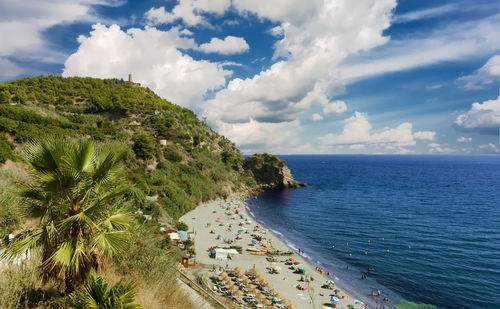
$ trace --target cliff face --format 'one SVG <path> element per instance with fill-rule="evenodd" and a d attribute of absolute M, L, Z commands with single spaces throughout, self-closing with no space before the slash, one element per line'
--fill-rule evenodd
<path fill-rule="evenodd" d="M 245 159 L 243 163 L 243 168 L 254 177 L 255 180 L 264 188 L 292 188 L 306 186 L 306 184 L 298 182 L 294 180 L 290 170 L 286 165 L 285 160 L 281 160 L 276 156 L 265 153 L 263 154 L 255 154 Z"/>

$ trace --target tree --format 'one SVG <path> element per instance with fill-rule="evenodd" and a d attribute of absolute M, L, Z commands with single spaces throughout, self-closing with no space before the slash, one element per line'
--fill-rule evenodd
<path fill-rule="evenodd" d="M 123 279 L 116 283 L 114 286 L 110 287 L 106 279 L 91 272 L 88 279 L 88 283 L 83 287 L 67 296 L 63 301 L 63 304 L 71 308 L 80 309 L 98 308 L 99 309 L 130 309 L 141 308 L 140 305 L 133 304 L 136 294 L 135 289 L 136 285 L 132 281 Z"/>
<path fill-rule="evenodd" d="M 38 251 L 42 254 L 40 268 L 44 279 L 55 278 L 65 283 L 65 292 L 70 292 L 87 278 L 91 270 L 103 267 L 107 259 L 127 249 L 133 222 L 133 215 L 123 208 L 123 197 L 129 190 L 122 173 L 121 161 L 125 153 L 116 149 L 116 145 L 105 146 L 101 144 L 96 145 L 90 140 L 64 140 L 52 139 L 46 141 L 31 143 L 26 146 L 25 159 L 34 172 L 33 183 L 21 190 L 22 202 L 28 216 L 40 218 L 40 226 L 24 233 L 9 245 L 3 256 L 11 259 L 22 255 L 30 251 Z"/>
<path fill-rule="evenodd" d="M 133 149 L 137 156 L 146 159 L 150 159 L 154 157 L 156 151 L 156 147 L 153 138 L 145 134 L 140 133 L 133 136 L 133 138 L 132 138 L 134 142 Z"/>

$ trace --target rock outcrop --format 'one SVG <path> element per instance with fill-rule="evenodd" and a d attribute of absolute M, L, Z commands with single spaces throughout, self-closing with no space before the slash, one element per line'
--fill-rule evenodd
<path fill-rule="evenodd" d="M 290 170 L 286 165 L 286 161 L 280 159 L 275 155 L 265 154 L 255 154 L 244 159 L 243 168 L 250 173 L 262 188 L 293 188 L 306 186 L 306 184 L 294 180 Z"/>

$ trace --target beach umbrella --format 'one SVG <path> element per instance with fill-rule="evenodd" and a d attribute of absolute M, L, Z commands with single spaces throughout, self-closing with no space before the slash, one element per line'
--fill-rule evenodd
<path fill-rule="evenodd" d="M 231 287 L 230 288 L 231 291 L 236 291 L 240 289 L 235 285 L 234 285 Z"/>
<path fill-rule="evenodd" d="M 257 296 L 256 294 L 256 298 L 262 301 L 262 300 L 266 300 L 266 296 L 262 294 L 258 294 Z"/>
<path fill-rule="evenodd" d="M 336 304 L 340 304 L 340 300 L 335 296 L 331 296 L 330 300 L 334 303 Z"/>
<path fill-rule="evenodd" d="M 285 308 L 290 309 L 296 309 L 296 306 L 294 305 L 287 305 L 287 307 Z"/>
<path fill-rule="evenodd" d="M 365 304 L 361 301 L 356 299 L 355 301 L 354 299 L 354 303 L 357 305 L 363 305 Z"/>
<path fill-rule="evenodd" d="M 274 288 L 273 287 L 270 291 L 271 293 L 276 294 L 279 292 Z"/>
<path fill-rule="evenodd" d="M 289 258 L 289 261 L 292 262 L 296 262 L 296 260 L 292 258 Z"/>
<path fill-rule="evenodd" d="M 335 289 L 334 292 L 337 293 L 341 292 L 341 290 L 337 289 Z"/>
<path fill-rule="evenodd" d="M 300 265 L 300 262 L 295 261 L 293 264 L 296 265 Z"/>
<path fill-rule="evenodd" d="M 241 268 L 237 267 L 236 267 L 232 270 L 237 271 L 241 271 Z"/>
<path fill-rule="evenodd" d="M 334 282 L 333 280 L 328 280 L 325 282 L 329 285 L 332 284 L 333 286 Z"/>
<path fill-rule="evenodd" d="M 273 304 L 272 303 L 270 300 L 266 299 L 264 302 L 264 304 L 268 306 Z"/>
<path fill-rule="evenodd" d="M 286 299 L 282 299 L 284 300 L 281 300 L 281 304 L 282 303 L 288 306 L 289 305 L 291 304 L 290 300 Z"/>
<path fill-rule="evenodd" d="M 283 297 L 279 292 L 275 294 L 275 297 L 278 298 L 283 298 Z"/>
<path fill-rule="evenodd" d="M 187 235 L 187 232 L 180 230 L 176 232 L 180 235 Z"/>
<path fill-rule="evenodd" d="M 240 290 L 239 290 L 235 292 L 235 295 L 239 296 L 243 296 L 245 294 Z"/>
<path fill-rule="evenodd" d="M 251 284 L 250 284 L 246 287 L 251 290 L 258 288 L 254 285 L 252 284 Z"/>
<path fill-rule="evenodd" d="M 251 281 L 247 278 L 245 278 L 245 280 L 244 278 L 242 282 L 246 285 L 250 283 Z"/>
<path fill-rule="evenodd" d="M 252 294 L 259 294 L 260 292 L 261 291 L 255 288 L 252 289 L 251 289 L 248 291 Z"/>
<path fill-rule="evenodd" d="M 267 282 L 264 284 L 262 285 L 266 287 L 271 287 L 271 284 Z"/>

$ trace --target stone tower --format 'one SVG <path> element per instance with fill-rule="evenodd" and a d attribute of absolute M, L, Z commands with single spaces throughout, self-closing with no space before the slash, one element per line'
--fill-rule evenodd
<path fill-rule="evenodd" d="M 133 82 L 133 75 L 131 74 L 128 75 L 128 80 L 129 82 Z"/>

